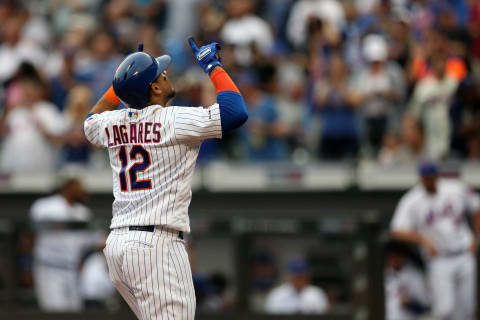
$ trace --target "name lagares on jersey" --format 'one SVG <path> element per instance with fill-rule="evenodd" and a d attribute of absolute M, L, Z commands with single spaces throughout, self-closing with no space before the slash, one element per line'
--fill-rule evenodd
<path fill-rule="evenodd" d="M 105 127 L 105 132 L 109 148 L 121 145 L 129 144 L 146 143 L 159 143 L 161 138 L 160 129 L 162 128 L 162 124 L 158 122 L 141 122 L 137 123 L 133 123 L 120 125 L 113 125 L 109 128 L 110 127 Z"/>

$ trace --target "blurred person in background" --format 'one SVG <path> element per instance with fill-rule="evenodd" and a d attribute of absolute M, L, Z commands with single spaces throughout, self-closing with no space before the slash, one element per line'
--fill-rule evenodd
<path fill-rule="evenodd" d="M 2 83 L 14 75 L 22 62 L 29 62 L 39 69 L 45 62 L 47 57 L 46 53 L 42 47 L 30 37 L 25 36 L 23 32 L 28 20 L 28 15 L 22 14 L 22 10 L 18 9 L 14 10 L 10 16 L 3 21 L 0 30 L 0 65 L 3 65 L 0 69 L 0 83 Z"/>
<path fill-rule="evenodd" d="M 453 96 L 458 88 L 459 83 L 458 79 L 446 73 L 446 69 L 447 57 L 441 53 L 432 56 L 429 62 L 430 69 L 428 75 L 419 81 L 416 85 L 408 106 L 408 112 L 407 116 L 411 116 L 417 121 L 421 122 L 425 129 L 425 140 L 426 155 L 431 159 L 440 160 L 447 157 L 450 149 L 450 143 L 451 129 L 449 111 Z"/>
<path fill-rule="evenodd" d="M 66 131 L 62 138 L 62 165 L 74 164 L 87 165 L 89 160 L 90 150 L 90 146 L 85 138 L 83 131 L 83 123 L 92 104 L 92 92 L 90 88 L 86 86 L 76 86 L 71 89 L 67 98 L 66 108 L 63 113 L 63 115 L 66 127 Z"/>
<path fill-rule="evenodd" d="M 286 139 L 289 148 L 289 152 L 294 158 L 296 153 L 306 147 L 309 147 L 309 136 L 312 130 L 309 127 L 308 118 L 310 114 L 306 96 L 306 88 L 307 82 L 303 70 L 294 62 L 283 59 L 276 66 L 278 75 L 276 75 L 278 84 L 276 86 L 278 87 L 275 93 L 276 100 L 280 117 L 287 128 L 288 133 Z"/>
<path fill-rule="evenodd" d="M 342 51 L 343 42 L 341 30 L 335 27 L 326 20 L 314 16 L 310 16 L 306 28 L 307 35 L 306 52 L 308 61 L 304 67 L 308 70 L 310 79 L 312 82 L 316 82 L 327 74 L 332 57 Z"/>
<path fill-rule="evenodd" d="M 229 282 L 226 276 L 221 272 L 214 272 L 210 274 L 194 273 L 193 278 L 197 306 L 196 309 L 205 312 L 218 312 L 225 311 L 232 308 L 232 299 L 226 294 L 226 290 L 229 286 Z"/>
<path fill-rule="evenodd" d="M 256 0 L 228 0 L 225 7 L 228 15 L 228 17 L 220 33 L 221 39 L 225 44 L 234 46 L 234 51 L 236 62 L 241 65 L 250 65 L 253 61 L 253 56 L 252 47 L 258 49 L 262 55 L 268 56 L 270 54 L 274 44 L 272 31 L 269 25 L 260 17 L 254 14 Z"/>
<path fill-rule="evenodd" d="M 461 24 L 459 20 L 461 18 L 455 10 L 454 5 L 445 1 L 438 4 L 436 8 L 436 27 L 440 33 L 444 35 L 450 48 L 450 53 L 454 56 L 462 60 L 466 61 L 470 51 L 472 38 L 469 33 L 464 24 Z M 465 1 L 456 1 L 459 3 Z"/>
<path fill-rule="evenodd" d="M 133 0 L 134 6 L 134 12 L 139 20 L 152 21 L 155 25 L 157 29 L 162 30 L 165 28 L 166 17 L 170 0 Z"/>
<path fill-rule="evenodd" d="M 42 310 L 60 312 L 79 311 L 84 307 L 79 285 L 79 270 L 82 258 L 87 251 L 93 248 L 100 249 L 104 244 L 106 235 L 86 230 L 92 216 L 91 211 L 83 204 L 86 200 L 87 194 L 82 183 L 75 178 L 69 178 L 63 184 L 57 194 L 36 200 L 31 207 L 30 216 L 36 235 L 34 250 L 34 275 L 35 291 L 38 303 Z"/>
<path fill-rule="evenodd" d="M 381 146 L 384 135 L 393 124 L 393 119 L 396 119 L 402 111 L 402 105 L 405 93 L 405 84 L 403 72 L 396 63 L 388 60 L 388 44 L 382 36 L 375 34 L 369 34 L 363 41 L 362 48 L 363 56 L 367 61 L 367 65 L 359 73 L 353 81 L 353 87 L 355 91 L 360 97 L 361 101 L 360 110 L 364 118 L 365 136 L 370 155 L 376 156 Z"/>
<path fill-rule="evenodd" d="M 412 45 L 411 60 L 406 71 L 410 84 L 414 86 L 418 84 L 418 82 L 431 75 L 433 67 L 432 61 L 437 56 L 444 58 L 444 74 L 460 82 L 464 80 L 468 73 L 467 66 L 464 60 L 455 54 L 455 47 L 454 42 L 450 41 L 445 35 L 437 29 L 427 29 L 421 37 Z"/>
<path fill-rule="evenodd" d="M 307 31 L 311 27 L 312 21 L 318 21 L 322 24 L 329 34 L 336 34 L 342 31 L 346 24 L 345 14 L 344 9 L 340 1 L 334 0 L 302 0 L 295 2 L 291 9 L 286 28 L 287 37 L 291 44 L 297 49 L 305 49 L 309 43 L 309 37 L 312 33 Z"/>
<path fill-rule="evenodd" d="M 410 27 L 417 37 L 433 27 L 435 18 L 434 13 L 431 7 L 432 1 L 424 0 L 415 0 L 411 1 L 410 5 L 404 5 L 408 10 L 410 18 Z"/>
<path fill-rule="evenodd" d="M 93 16 L 84 14 L 76 14 L 71 17 L 70 25 L 58 36 L 61 37 L 49 56 L 47 63 L 43 68 L 45 75 L 50 81 L 51 100 L 60 110 L 64 109 L 67 96 L 70 89 L 76 85 L 80 84 L 84 79 L 80 78 L 81 72 L 86 60 L 90 56 L 88 45 L 90 39 L 95 30 L 96 26 Z"/>
<path fill-rule="evenodd" d="M 414 255 L 405 244 L 394 241 L 388 241 L 385 247 L 385 266 L 384 275 L 386 320 L 415 320 L 422 316 L 427 314 L 430 308 L 430 304 L 426 278 L 423 270 L 419 264 L 419 259 L 411 259 Z"/>
<path fill-rule="evenodd" d="M 297 258 L 290 261 L 288 265 L 289 281 L 273 289 L 267 296 L 265 304 L 265 312 L 272 314 L 321 314 L 327 312 L 329 307 L 327 296 L 322 289 L 311 284 L 311 268 L 309 262 L 303 258 Z"/>
<path fill-rule="evenodd" d="M 409 17 L 407 12 L 403 9 L 397 8 L 393 15 L 391 24 L 388 35 L 390 39 L 389 56 L 394 61 L 404 70 L 407 66 L 410 59 L 411 49 L 411 42 L 410 38 L 411 36 L 408 23 L 409 23 Z"/>
<path fill-rule="evenodd" d="M 278 268 L 274 256 L 269 250 L 263 249 L 257 249 L 253 254 L 250 265 L 252 278 L 252 291 L 249 297 L 249 304 L 252 311 L 257 312 L 264 312 L 266 299 L 268 295 L 275 283 L 278 277 Z"/>
<path fill-rule="evenodd" d="M 400 136 L 396 131 L 391 130 L 384 135 L 382 148 L 380 149 L 378 157 L 378 161 L 382 166 L 387 167 L 393 167 L 401 163 L 405 155 L 404 150 Z"/>
<path fill-rule="evenodd" d="M 44 84 L 40 79 L 30 76 L 19 79 L 17 90 L 18 99 L 15 104 L 10 105 L 6 112 L 3 123 L 4 131 L 4 137 L 0 159 L 0 167 L 3 172 L 11 173 L 28 172 L 47 172 L 53 170 L 57 163 L 57 158 L 56 149 L 54 145 L 57 141 L 58 137 L 65 133 L 65 124 L 63 119 L 56 106 L 46 100 L 46 88 Z"/>
<path fill-rule="evenodd" d="M 470 74 L 465 80 L 460 83 L 450 108 L 449 112 L 451 123 L 451 146 L 450 157 L 463 158 L 474 160 L 480 158 L 480 126 L 477 125 L 480 123 L 480 96 L 478 86 L 473 80 L 473 75 Z"/>
<path fill-rule="evenodd" d="M 476 292 L 476 262 L 477 240 L 480 233 L 480 196 L 456 179 L 440 179 L 438 173 L 438 169 L 435 163 L 426 161 L 419 164 L 418 171 L 422 181 L 401 198 L 392 219 L 390 228 L 394 239 L 411 243 L 417 245 L 423 249 L 426 255 L 429 284 L 433 313 L 439 320 L 473 320 L 475 310 Z M 469 224 L 470 218 L 473 229 Z"/>
<path fill-rule="evenodd" d="M 107 263 L 105 257 L 101 251 L 95 249 L 86 253 L 80 262 L 78 284 L 81 297 L 83 301 L 84 307 L 87 310 L 100 310 L 105 309 L 107 302 L 108 304 L 115 295 L 115 289 L 109 277 Z"/>
<path fill-rule="evenodd" d="M 50 99 L 57 107 L 61 112 L 65 108 L 65 104 L 70 90 L 79 83 L 74 67 L 75 61 L 76 50 L 72 48 L 64 48 L 61 52 L 58 57 L 59 61 L 55 62 L 55 64 L 60 64 L 59 69 L 60 69 L 50 80 Z"/>
<path fill-rule="evenodd" d="M 404 165 L 411 165 L 419 162 L 419 160 L 425 158 L 424 141 L 424 134 L 422 125 L 410 117 L 405 117 L 402 122 L 401 132 L 394 130 L 387 132 L 384 136 L 383 145 L 379 153 L 378 159 L 379 163 L 386 167 L 392 167 Z"/>
<path fill-rule="evenodd" d="M 154 24 L 150 22 L 146 22 L 139 26 L 138 35 L 139 39 L 138 42 L 143 43 L 146 51 L 151 52 L 156 56 L 162 55 L 162 50 L 159 44 L 159 38 L 157 30 Z M 133 39 L 128 39 L 131 41 Z M 135 38 L 135 43 L 137 41 Z"/>
<path fill-rule="evenodd" d="M 205 0 L 199 2 L 197 6 L 199 16 L 199 20 L 203 22 L 199 26 L 198 24 L 197 34 L 199 38 L 204 39 L 204 41 L 213 41 L 218 39 L 221 35 L 221 31 L 225 22 L 227 18 L 227 13 L 218 6 L 212 4 L 213 0 Z M 224 60 L 223 55 L 222 56 L 222 60 Z M 227 49 L 230 46 L 226 46 Z"/>
<path fill-rule="evenodd" d="M 260 85 L 269 86 L 269 82 L 261 84 L 257 74 L 244 73 L 238 80 L 240 89 L 244 96 L 249 115 L 249 119 L 243 131 L 244 137 L 243 141 L 245 145 L 248 159 L 255 161 L 275 161 L 287 159 L 287 145 L 285 139 L 288 133 L 287 128 L 280 118 L 276 103 L 272 96 L 265 90 L 261 90 Z"/>
<path fill-rule="evenodd" d="M 117 67 L 121 61 L 121 57 L 116 50 L 118 46 L 114 35 L 109 31 L 100 29 L 96 31 L 91 40 L 90 55 L 83 63 L 85 64 L 78 67 L 77 72 L 80 80 L 87 83 L 92 88 L 94 101 L 98 101 L 106 90 L 111 86 L 111 79 Z"/>
<path fill-rule="evenodd" d="M 315 83 L 314 93 L 315 105 L 320 115 L 322 123 L 321 138 L 319 152 L 319 157 L 323 159 L 330 160 L 352 159 L 356 157 L 359 147 L 359 130 L 356 117 L 356 108 L 359 104 L 360 100 L 358 96 L 351 89 L 348 68 L 339 55 L 335 55 L 331 59 L 328 70 L 328 74 L 326 78 Z"/>
<path fill-rule="evenodd" d="M 290 48 L 287 40 L 286 29 L 287 22 L 288 16 L 292 7 L 296 0 L 268 0 L 261 2 L 263 4 L 262 8 L 262 12 L 267 21 L 272 27 L 273 32 L 274 36 L 274 48 L 280 52 L 285 53 L 290 52 Z"/>
<path fill-rule="evenodd" d="M 104 2 L 103 17 L 105 23 L 117 38 L 117 45 L 115 48 L 118 50 L 124 50 L 128 51 L 130 46 L 135 46 L 138 40 L 138 36 L 136 30 L 139 26 L 135 21 L 135 14 L 139 12 L 135 10 L 134 5 L 135 1 L 127 0 L 112 0 Z"/>
<path fill-rule="evenodd" d="M 63 36 L 65 32 L 80 20 L 92 19 L 101 12 L 101 7 L 102 2 L 89 0 L 84 1 L 72 0 L 67 1 L 52 0 L 48 1 L 43 1 L 43 6 L 39 4 L 40 12 L 46 13 L 51 19 L 51 24 L 56 35 Z"/>

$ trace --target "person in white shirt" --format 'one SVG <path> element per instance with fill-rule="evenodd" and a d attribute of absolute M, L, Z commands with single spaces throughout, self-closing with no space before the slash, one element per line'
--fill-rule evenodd
<path fill-rule="evenodd" d="M 41 69 L 47 59 L 47 55 L 39 43 L 40 34 L 44 31 L 49 31 L 42 28 L 36 22 L 35 30 L 38 34 L 33 34 L 32 29 L 34 21 L 30 19 L 26 21 L 19 15 L 13 15 L 2 22 L 2 41 L 0 44 L 0 64 L 3 68 L 0 68 L 0 83 L 3 83 L 15 75 L 22 62 L 29 62 L 37 68 Z"/>
<path fill-rule="evenodd" d="M 56 165 L 56 149 L 54 146 L 55 140 L 64 133 L 66 128 L 65 122 L 55 105 L 49 102 L 44 99 L 45 89 L 40 80 L 33 78 L 26 78 L 21 81 L 22 95 L 22 104 L 14 107 L 7 111 L 4 121 L 4 126 L 6 129 L 6 133 L 0 154 L 0 170 L 7 173 L 36 172 L 50 171 L 54 169 Z"/>
<path fill-rule="evenodd" d="M 414 320 L 428 312 L 430 304 L 425 274 L 419 265 L 420 258 L 413 260 L 413 253 L 406 244 L 395 241 L 389 241 L 386 246 L 385 268 L 384 273 L 385 303 L 385 312 L 386 320 Z"/>
<path fill-rule="evenodd" d="M 318 18 L 325 24 L 327 28 L 336 32 L 341 32 L 346 25 L 346 21 L 345 12 L 341 2 L 337 0 L 303 0 L 299 1 L 296 1 L 293 5 L 287 22 L 286 31 L 288 39 L 295 47 L 300 48 L 307 44 L 308 32 L 308 24 L 311 18 Z"/>
<path fill-rule="evenodd" d="M 229 18 L 222 28 L 220 35 L 223 43 L 235 46 L 234 54 L 237 62 L 242 65 L 250 65 L 253 61 L 253 53 L 251 49 L 252 45 L 258 49 L 262 54 L 267 55 L 273 49 L 274 41 L 272 30 L 266 21 L 252 13 L 254 9 L 254 1 L 250 0 L 229 0 L 226 5 Z"/>
<path fill-rule="evenodd" d="M 352 77 L 352 89 L 360 103 L 360 108 L 365 128 L 365 138 L 368 145 L 368 152 L 376 156 L 381 147 L 382 142 L 386 132 L 391 129 L 396 129 L 396 120 L 402 112 L 400 106 L 402 105 L 406 91 L 406 84 L 402 70 L 396 62 L 390 60 L 388 56 L 389 45 L 384 37 L 378 34 L 369 34 L 364 39 L 362 43 L 362 52 L 366 63 L 359 71 L 354 73 Z"/>
<path fill-rule="evenodd" d="M 451 135 L 450 104 L 459 85 L 459 80 L 445 72 L 447 58 L 445 55 L 439 54 L 433 56 L 430 60 L 431 69 L 427 76 L 419 81 L 415 87 L 410 101 L 408 107 L 408 115 L 417 121 L 422 123 L 425 129 L 425 152 L 429 158 L 439 160 L 444 158 L 449 154 Z"/>
<path fill-rule="evenodd" d="M 320 314 L 325 313 L 328 309 L 328 301 L 327 296 L 322 289 L 311 284 L 311 269 L 309 263 L 304 259 L 298 258 L 291 261 L 288 265 L 288 270 L 290 274 L 289 281 L 271 290 L 266 299 L 265 308 L 265 313 L 276 314 Z"/>
<path fill-rule="evenodd" d="M 475 253 L 477 245 L 476 237 L 480 230 L 480 196 L 455 179 L 439 179 L 437 166 L 431 162 L 424 162 L 419 165 L 419 173 L 421 177 L 421 183 L 411 189 L 400 201 L 394 214 L 391 224 L 392 237 L 396 239 L 416 244 L 422 247 L 426 253 L 426 257 L 429 283 L 431 291 L 433 314 L 440 320 L 452 319 L 461 320 L 473 320 L 474 309 L 476 298 L 476 264 Z M 473 214 L 472 219 L 473 229 L 469 226 L 467 213 Z"/>
<path fill-rule="evenodd" d="M 84 308 L 78 282 L 78 269 L 85 252 L 94 247 L 104 246 L 105 236 L 101 234 L 86 230 L 87 224 L 92 216 L 90 210 L 81 203 L 85 200 L 86 193 L 80 181 L 73 179 L 69 179 L 63 185 L 59 193 L 51 196 L 38 199 L 32 205 L 30 215 L 36 234 L 34 250 L 34 266 L 33 271 L 35 288 L 38 304 L 42 310 L 56 312 L 78 311 Z"/>

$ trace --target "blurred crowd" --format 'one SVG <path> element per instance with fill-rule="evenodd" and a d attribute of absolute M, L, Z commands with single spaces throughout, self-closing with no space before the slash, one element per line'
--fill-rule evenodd
<path fill-rule="evenodd" d="M 209 105 L 215 102 L 215 92 L 208 79 L 194 63 L 185 39 L 193 34 L 201 44 L 216 41 L 222 44 L 222 63 L 235 80 L 244 96 L 250 117 L 243 129 L 225 137 L 222 143 L 214 140 L 204 143 L 200 157 L 202 161 L 217 159 L 257 161 L 293 161 L 299 163 L 320 160 L 336 161 L 366 159 L 377 160 L 386 167 L 415 162 L 421 158 L 443 160 L 447 158 L 476 159 L 480 158 L 480 93 L 480 3 L 472 0 L 205 0 L 0 0 L 0 143 L 0 171 L 6 173 L 55 170 L 66 165 L 105 166 L 104 154 L 98 154 L 83 138 L 83 120 L 93 104 L 111 84 L 113 74 L 122 58 L 135 50 L 139 41 L 144 43 L 145 51 L 156 56 L 167 52 L 174 60 L 169 70 L 178 91 L 172 105 Z"/>

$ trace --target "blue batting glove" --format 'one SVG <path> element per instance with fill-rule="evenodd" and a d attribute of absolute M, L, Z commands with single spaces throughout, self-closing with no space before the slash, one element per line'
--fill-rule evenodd
<path fill-rule="evenodd" d="M 208 44 L 199 48 L 198 47 L 193 37 L 189 37 L 188 40 L 195 58 L 204 71 L 205 73 L 209 74 L 213 70 L 215 66 L 221 66 L 221 59 L 218 52 L 221 48 L 219 44 L 215 42 Z"/>

